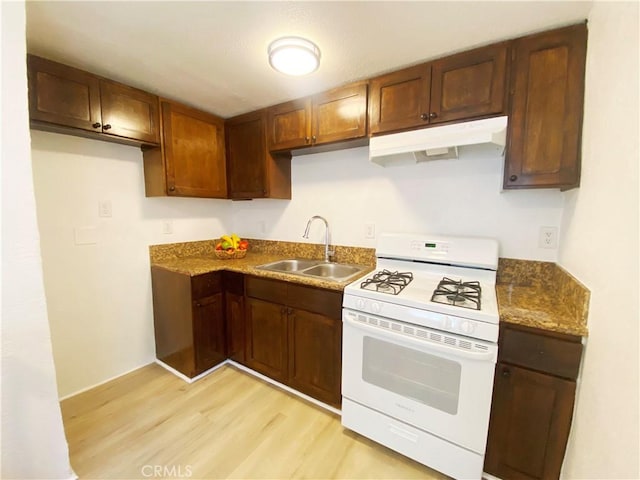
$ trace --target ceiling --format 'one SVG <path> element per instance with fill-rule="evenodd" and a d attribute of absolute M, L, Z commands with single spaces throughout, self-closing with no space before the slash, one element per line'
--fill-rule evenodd
<path fill-rule="evenodd" d="M 29 52 L 81 68 L 166 97 L 227 117 L 328 89 L 355 80 L 496 41 L 581 21 L 587 18 L 592 2 L 570 1 L 531 2 L 432 1 L 274 2 L 235 1 L 183 2 L 126 1 L 89 2 L 27 1 L 27 44 Z M 307 77 L 288 77 L 271 69 L 267 57 L 267 47 L 272 40 L 285 35 L 304 36 L 317 44 L 322 51 L 321 68 Z"/>

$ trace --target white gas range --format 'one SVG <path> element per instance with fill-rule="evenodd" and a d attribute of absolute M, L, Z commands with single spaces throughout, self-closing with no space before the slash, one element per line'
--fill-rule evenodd
<path fill-rule="evenodd" d="M 376 250 L 377 263 L 375 272 L 345 287 L 343 305 L 343 329 L 342 422 L 344 426 L 454 478 L 481 478 L 486 442 L 497 348 L 499 321 L 495 285 L 498 256 L 498 243 L 491 239 L 402 234 L 382 234 Z"/>

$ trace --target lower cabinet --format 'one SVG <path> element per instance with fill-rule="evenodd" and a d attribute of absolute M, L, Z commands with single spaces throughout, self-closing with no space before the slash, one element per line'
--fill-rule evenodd
<path fill-rule="evenodd" d="M 499 354 L 494 383 L 494 388 L 485 464 L 485 471 L 502 479 L 555 479 L 559 478 L 571 424 L 575 394 L 576 380 L 581 359 L 582 346 L 580 337 L 550 333 L 522 327 L 503 326 L 500 333 Z"/>
<path fill-rule="evenodd" d="M 152 283 L 156 353 L 157 358 L 188 377 L 194 377 L 226 359 L 224 300 L 220 271 L 192 277 L 188 275 L 174 272 L 158 267 L 152 267 Z"/>
<path fill-rule="evenodd" d="M 339 406 L 341 401 L 340 383 L 341 379 L 341 312 L 342 294 L 338 292 L 273 280 L 254 277 L 246 277 L 246 321 L 247 335 L 246 356 L 247 366 L 293 388 L 330 405 Z"/>
<path fill-rule="evenodd" d="M 245 310 L 244 293 L 244 275 L 240 273 L 224 271 L 223 274 L 225 297 L 227 355 L 231 359 L 245 365 L 245 321 L 244 314 Z"/>

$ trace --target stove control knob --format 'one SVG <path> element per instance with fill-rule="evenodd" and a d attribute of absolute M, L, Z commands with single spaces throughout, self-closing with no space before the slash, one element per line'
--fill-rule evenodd
<path fill-rule="evenodd" d="M 357 308 L 361 310 L 364 310 L 365 306 L 365 301 L 362 299 L 358 299 L 357 302 Z"/>
<path fill-rule="evenodd" d="M 376 302 L 373 302 L 371 306 L 371 311 L 374 313 L 379 313 L 381 309 L 381 304 Z"/>
<path fill-rule="evenodd" d="M 466 334 L 469 334 L 473 333 L 474 327 L 474 325 L 470 322 L 464 321 L 460 324 L 460 331 Z"/>

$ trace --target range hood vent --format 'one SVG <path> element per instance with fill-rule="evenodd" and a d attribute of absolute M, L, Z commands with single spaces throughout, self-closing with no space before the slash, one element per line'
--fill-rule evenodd
<path fill-rule="evenodd" d="M 507 116 L 497 117 L 411 131 L 374 137 L 370 138 L 369 151 L 370 161 L 385 166 L 413 164 L 431 160 L 457 158 L 460 147 L 470 148 L 479 145 L 493 145 L 503 154 L 506 141 Z"/>

